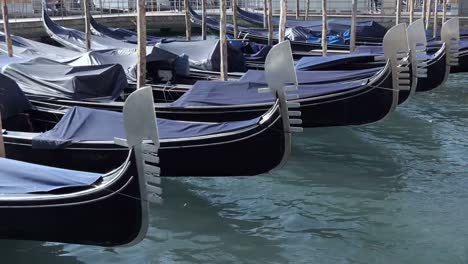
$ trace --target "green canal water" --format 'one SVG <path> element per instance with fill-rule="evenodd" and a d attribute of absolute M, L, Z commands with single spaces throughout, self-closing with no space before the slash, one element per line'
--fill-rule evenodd
<path fill-rule="evenodd" d="M 250 178 L 231 178 L 169 179 L 164 181 L 165 201 L 163 205 L 151 207 L 150 229 L 147 238 L 140 244 L 127 248 L 108 249 L 86 246 L 14 241 L 0 241 L 0 263 L 18 263 L 229 263 L 468 263 L 468 75 L 451 75 L 446 85 L 428 93 L 418 94 L 383 121 L 368 126 L 311 129 L 294 138 L 293 155 L 286 167 L 271 174 Z M 96 221 L 96 225 L 106 225 Z"/>

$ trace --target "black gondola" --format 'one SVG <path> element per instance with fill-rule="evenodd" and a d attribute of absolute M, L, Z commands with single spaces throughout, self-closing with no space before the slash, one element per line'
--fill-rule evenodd
<path fill-rule="evenodd" d="M 359 20 L 357 23 L 357 43 L 381 43 L 387 30 L 386 28 L 374 21 L 370 20 Z M 327 19 L 328 30 L 338 34 L 342 34 L 351 29 L 351 20 L 347 19 Z M 307 28 L 321 34 L 322 26 L 322 21 L 304 20 L 299 20 L 287 19 L 286 24 L 287 27 L 294 27 L 298 26 Z M 237 13 L 240 18 L 248 22 L 259 26 L 263 26 L 264 18 L 263 14 L 250 12 L 237 6 Z M 272 17 L 274 27 L 279 27 L 279 18 L 275 17 Z"/>
<path fill-rule="evenodd" d="M 154 114 L 151 110 L 152 101 L 137 94 L 129 96 L 129 102 L 125 107 L 125 123 L 141 116 L 137 111 L 150 107 L 148 113 L 153 116 L 152 120 L 139 119 L 141 123 L 137 130 L 127 130 L 128 139 L 124 142 L 129 145 L 130 150 L 126 150 L 126 158 L 109 173 L 102 175 L 94 173 L 67 170 L 0 158 L 0 212 L 2 216 L 0 220 L 0 239 L 47 241 L 54 242 L 95 245 L 110 247 L 135 244 L 145 237 L 148 226 L 148 201 L 159 201 L 160 189 L 156 175 L 147 175 L 144 171 L 157 171 L 156 160 L 157 133 L 145 133 L 152 130 L 144 129 L 155 123 Z M 148 163 L 141 152 L 142 138 L 151 138 L 154 144 L 148 147 L 152 149 L 152 163 Z M 68 163 L 75 163 L 74 159 L 69 159 Z"/>
<path fill-rule="evenodd" d="M 396 58 L 403 52 L 407 52 L 405 25 L 400 25 L 389 31 L 386 37 L 389 44 L 386 53 L 388 58 L 392 58 L 381 70 L 372 77 L 358 80 L 333 83 L 306 85 L 300 85 L 299 98 L 291 100 L 301 104 L 303 127 L 335 126 L 346 125 L 359 125 L 378 121 L 394 110 L 397 104 L 409 98 L 410 87 L 401 84 L 410 82 L 411 73 L 407 66 L 409 62 L 404 58 Z M 186 93 L 183 97 L 171 104 L 156 104 L 155 109 L 160 117 L 179 120 L 202 121 L 214 121 L 218 122 L 240 120 L 244 120 L 257 117 L 262 114 L 270 108 L 274 100 L 257 96 L 256 88 L 265 84 L 258 83 L 234 81 L 236 82 L 199 82 Z M 77 105 L 116 111 L 120 111 L 121 103 L 101 103 L 86 101 L 77 101 L 49 98 L 40 98 L 42 101 L 33 101 L 37 105 L 43 105 L 50 103 L 69 105 Z M 218 101 L 214 101 L 217 97 L 207 96 L 207 93 L 216 94 L 223 97 Z M 405 64 L 405 67 L 397 68 Z M 192 98 L 196 101 L 194 105 Z M 406 68 L 409 72 L 404 72 Z M 196 97 L 205 97 L 205 99 Z"/>
<path fill-rule="evenodd" d="M 268 34 L 266 30 L 261 28 L 249 28 L 239 27 L 239 33 L 238 38 L 248 39 L 257 43 L 264 44 L 268 44 Z M 321 43 L 317 43 L 317 41 L 297 40 L 289 39 L 292 45 L 293 51 L 307 52 L 316 49 L 321 49 Z M 206 17 L 205 19 L 207 27 L 214 32 L 218 33 L 220 24 L 217 20 L 210 17 Z M 195 24 L 202 25 L 202 16 L 199 14 L 189 6 L 189 10 L 192 20 Z M 334 44 L 328 43 L 327 46 L 329 49 L 338 50 L 349 50 L 349 44 Z M 234 35 L 233 25 L 229 24 L 228 23 L 226 31 L 228 35 Z M 273 43 L 278 43 L 278 34 L 274 32 Z M 371 42 L 369 43 L 366 42 L 367 45 L 373 45 L 374 43 Z M 374 44 L 380 45 L 382 43 L 380 42 L 379 42 Z M 296 35 L 307 34 L 305 33 L 300 33 Z"/>
<path fill-rule="evenodd" d="M 161 138 L 160 156 L 162 161 L 162 176 L 249 176 L 268 172 L 283 165 L 290 156 L 291 133 L 300 122 L 297 118 L 290 118 L 286 98 L 280 90 L 275 90 L 276 103 L 259 117 L 239 122 L 223 123 L 197 123 L 158 119 Z M 13 119 L 6 122 L 7 133 L 5 136 L 7 155 L 11 158 L 72 169 L 102 171 L 119 163 L 125 158 L 125 148 L 116 147 L 108 139 L 110 135 L 119 136 L 119 113 L 74 108 L 51 130 L 43 134 L 8 131 L 8 124 L 24 127 Z M 277 79 L 277 83 L 288 83 L 296 78 L 288 42 L 271 51 L 270 65 L 278 63 L 278 59 L 283 59 L 282 66 L 293 69 L 285 79 Z M 63 113 L 43 110 L 30 113 L 37 117 L 31 116 L 31 121 L 41 124 L 47 119 L 54 125 Z M 105 128 L 104 132 L 87 130 L 93 123 Z M 267 68 L 267 74 L 279 75 L 277 71 L 285 71 L 273 67 L 270 73 Z M 79 128 L 72 131 L 70 123 Z M 289 58 L 290 66 L 284 66 Z M 297 110 L 290 114 L 301 114 Z M 276 87 L 270 81 L 269 87 Z M 146 96 L 151 97 L 150 91 Z M 73 165 L 68 161 L 74 160 Z M 243 151 L 248 148 L 248 152 Z"/>

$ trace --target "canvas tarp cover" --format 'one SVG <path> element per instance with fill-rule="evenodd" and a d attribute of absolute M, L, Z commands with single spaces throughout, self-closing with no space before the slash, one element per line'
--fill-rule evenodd
<path fill-rule="evenodd" d="M 44 13 L 44 22 L 52 37 L 64 46 L 80 51 L 86 51 L 85 38 L 86 40 L 85 33 L 81 31 L 60 26 L 50 19 L 48 15 Z M 154 63 L 159 69 L 161 64 L 172 65 L 164 67 L 163 69 L 170 68 L 180 75 L 186 75 L 188 71 L 187 57 L 183 52 L 179 53 L 173 53 L 170 60 L 162 60 L 158 55 L 165 53 L 164 58 L 169 57 L 170 50 L 162 51 L 152 45 L 146 47 L 146 57 L 147 63 Z M 128 61 L 131 59 L 125 57 L 133 55 L 134 57 L 133 61 L 137 61 L 137 48 L 136 44 L 128 43 L 108 37 L 96 36 L 91 36 L 91 47 L 94 51 L 118 49 L 113 54 L 125 54 L 123 58 L 114 59 L 116 62 L 120 60 Z M 156 76 L 156 72 L 150 74 Z M 121 65 L 125 68 L 126 68 L 126 65 Z M 135 67 L 136 63 L 132 66 Z M 130 77 L 133 74 L 129 74 Z"/>
<path fill-rule="evenodd" d="M 57 60 L 65 59 L 75 57 L 82 54 L 79 52 L 60 47 L 54 46 L 17 36 L 11 35 L 13 49 L 13 53 L 15 57 L 28 58 L 41 57 L 45 57 L 50 59 Z M 6 53 L 7 49 L 5 41 L 5 37 L 3 32 L 0 32 L 0 49 Z"/>
<path fill-rule="evenodd" d="M 13 80 L 6 76 L 0 73 L 0 111 L 2 119 L 6 119 L 15 115 L 23 112 L 28 110 L 32 108 L 32 106 L 29 101 L 19 87 Z"/>
<path fill-rule="evenodd" d="M 53 149 L 66 147 L 74 142 L 89 141 L 113 141 L 114 137 L 122 138 L 126 138 L 123 122 L 123 117 L 122 113 L 109 111 L 92 109 L 81 107 L 72 107 L 61 119 L 54 128 L 34 138 L 32 144 L 34 148 L 38 148 Z M 160 139 L 170 139 L 187 138 L 199 136 L 203 136 L 234 131 L 243 128 L 254 126 L 258 123 L 259 118 L 244 121 L 213 123 L 191 122 L 161 119 L 159 117 L 157 120 Z"/>
<path fill-rule="evenodd" d="M 87 187 L 102 179 L 100 174 L 62 169 L 60 168 L 50 167 L 3 158 L 0 158 L 0 194 L 15 194 L 38 193 L 44 193 L 65 188 L 76 187 Z"/>
<path fill-rule="evenodd" d="M 374 62 L 376 54 L 366 53 L 360 53 L 358 54 L 347 54 L 327 56 L 310 56 L 301 58 L 296 64 L 295 68 L 298 70 L 308 71 L 309 70 L 317 70 L 323 68 L 327 68 L 331 67 L 335 65 L 341 65 L 346 64 L 359 63 Z"/>
<path fill-rule="evenodd" d="M 212 106 L 235 105 L 266 103 L 271 103 L 275 100 L 272 94 L 259 94 L 257 89 L 266 87 L 265 83 L 257 83 L 241 81 L 198 81 L 192 88 L 177 100 L 171 103 L 170 106 L 175 107 L 200 106 Z M 339 92 L 360 87 L 368 83 L 367 79 L 340 83 L 314 84 L 299 85 L 298 94 L 301 99 Z"/>
<path fill-rule="evenodd" d="M 12 36 L 14 53 L 15 56 L 21 58 L 30 58 L 42 57 L 61 62 L 66 63 L 72 66 L 85 66 L 111 64 L 120 64 L 124 69 L 129 81 L 136 82 L 136 76 L 137 58 L 135 49 L 115 49 L 95 50 L 84 53 L 54 46 L 42 43 L 16 36 Z M 166 67 L 167 68 L 175 67 L 176 74 L 184 76 L 188 74 L 189 69 L 188 62 L 188 58 L 177 55 L 155 47 L 147 47 L 147 63 Z M 0 36 L 0 48 L 6 53 L 6 46 L 3 32 Z M 150 76 L 154 73 L 148 68 L 148 72 Z"/>
<path fill-rule="evenodd" d="M 329 83 L 342 82 L 352 80 L 356 80 L 365 79 L 371 77 L 381 70 L 380 68 L 371 68 L 369 69 L 356 70 L 334 71 L 296 71 L 297 79 L 299 84 L 312 84 Z M 261 83 L 266 84 L 265 76 L 265 72 L 260 70 L 250 70 L 244 74 L 240 81 L 248 82 Z"/>
<path fill-rule="evenodd" d="M 189 58 L 190 67 L 201 70 L 212 71 L 220 71 L 220 40 L 200 40 L 202 41 L 180 42 L 159 43 L 155 46 L 176 54 L 185 53 Z M 228 56 L 228 72 L 246 72 L 246 64 L 244 56 L 242 52 L 228 44 L 228 48 L 227 52 Z"/>
<path fill-rule="evenodd" d="M 122 66 L 129 81 L 136 82 L 137 78 L 137 57 L 134 50 L 124 49 L 110 49 L 108 50 L 100 50 L 90 51 L 81 55 L 82 56 L 75 57 L 68 60 L 61 60 L 65 63 L 71 66 L 102 65 L 118 64 Z M 180 63 L 184 64 L 180 58 L 180 57 L 172 53 L 155 47 L 151 47 L 149 52 L 148 50 L 147 61 L 148 65 L 156 65 L 161 66 L 164 68 L 170 68 L 179 64 Z M 188 65 L 182 66 L 179 71 L 180 75 L 185 75 L 188 71 Z M 148 72 L 149 75 L 153 74 L 150 69 Z"/>
<path fill-rule="evenodd" d="M 40 96 L 78 100 L 87 99 L 93 99 L 101 101 L 107 101 L 117 99 L 127 85 L 127 80 L 124 71 L 120 65 L 80 66 L 72 66 L 44 58 L 36 58 L 25 62 L 5 64 L 2 68 L 2 73 L 16 81 L 25 93 Z"/>

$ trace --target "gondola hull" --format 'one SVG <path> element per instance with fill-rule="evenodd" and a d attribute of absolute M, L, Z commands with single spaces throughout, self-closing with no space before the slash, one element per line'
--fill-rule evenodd
<path fill-rule="evenodd" d="M 303 127 L 323 127 L 336 126 L 359 125 L 371 123 L 378 121 L 394 110 L 395 106 L 395 96 L 399 97 L 398 104 L 403 102 L 409 97 L 410 91 L 395 91 L 392 87 L 392 78 L 390 68 L 386 67 L 371 81 L 366 85 L 343 92 L 314 97 L 299 99 L 293 101 L 302 103 L 300 109 L 302 113 Z M 155 104 L 155 110 L 158 117 L 176 120 L 218 122 L 237 121 L 255 118 L 265 113 L 272 105 L 264 102 L 264 104 L 224 106 L 194 107 L 171 107 L 164 105 Z M 47 103 L 59 104 L 70 106 L 75 105 L 114 111 L 122 111 L 121 105 L 113 103 L 107 104 L 78 101 L 58 100 L 52 100 Z M 45 102 L 31 101 L 38 106 L 48 106 Z"/>
<path fill-rule="evenodd" d="M 459 62 L 457 66 L 451 66 L 450 73 L 457 73 L 468 72 L 468 51 L 464 50 L 465 51 L 461 51 L 459 57 Z"/>
<path fill-rule="evenodd" d="M 159 152 L 161 163 L 161 176 L 251 176 L 268 172 L 275 168 L 281 161 L 285 153 L 284 145 L 285 135 L 281 132 L 283 124 L 279 112 L 275 111 L 268 121 L 256 127 L 233 133 L 227 133 L 214 137 L 208 136 L 183 140 L 161 140 Z M 6 152 L 8 158 L 39 164 L 77 170 L 97 172 L 104 172 L 116 167 L 124 161 L 128 152 L 126 148 L 117 146 L 110 142 L 93 143 L 89 142 L 74 143 L 63 149 L 42 149 L 32 148 L 32 139 L 16 137 L 5 135 L 5 142 Z"/>
<path fill-rule="evenodd" d="M 13 199 L 0 201 L 0 214 L 4 217 L 0 217 L 0 239 L 31 240 L 106 246 L 115 246 L 130 243 L 137 237 L 142 227 L 142 202 L 138 199 L 140 192 L 135 158 L 133 154 L 129 161 L 117 173 L 123 174 L 118 179 L 104 189 L 93 191 L 83 191 L 64 195 L 60 198 L 39 199 Z M 60 194 L 54 194 L 53 196 L 60 196 Z"/>
<path fill-rule="evenodd" d="M 446 60 L 446 56 L 445 49 L 439 51 L 437 56 L 431 60 L 427 62 L 428 66 L 427 67 L 427 77 L 423 78 L 419 77 L 418 80 L 416 90 L 418 92 L 423 92 L 432 90 L 442 85 L 445 80 L 445 76 L 448 69 Z"/>

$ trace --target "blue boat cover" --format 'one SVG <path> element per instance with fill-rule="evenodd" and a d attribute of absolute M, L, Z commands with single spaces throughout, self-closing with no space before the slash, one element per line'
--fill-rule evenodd
<path fill-rule="evenodd" d="M 375 54 L 367 53 L 360 53 L 356 54 L 347 54 L 327 56 L 313 56 L 303 57 L 299 60 L 295 66 L 296 70 L 304 70 L 302 71 L 317 70 L 323 68 L 329 68 L 338 65 L 357 63 L 361 63 L 374 62 L 375 60 Z"/>
<path fill-rule="evenodd" d="M 265 83 L 258 83 L 242 81 L 197 81 L 192 88 L 177 100 L 171 103 L 170 106 L 175 107 L 200 106 L 211 106 L 238 105 L 267 103 L 271 103 L 275 100 L 272 94 L 259 94 L 257 89 L 266 87 Z M 359 80 L 339 83 L 313 84 L 307 84 L 299 85 L 298 93 L 300 99 L 309 98 L 358 88 L 368 83 L 368 79 Z"/>
<path fill-rule="evenodd" d="M 15 57 L 26 59 L 30 59 L 38 57 L 42 57 L 68 64 L 72 66 L 85 66 L 111 64 L 119 64 L 124 68 L 128 81 L 136 82 L 136 76 L 137 58 L 135 49 L 112 49 L 94 50 L 84 53 L 79 52 L 64 48 L 54 46 L 23 38 L 18 36 L 12 36 Z M 149 64 L 155 64 L 159 65 L 168 64 L 175 64 L 175 74 L 184 76 L 188 74 L 189 69 L 187 57 L 183 55 L 179 56 L 164 50 L 159 49 L 155 47 L 152 47 L 147 49 L 148 53 L 146 59 Z M 6 52 L 6 48 L 4 34 L 0 32 L 0 48 Z M 152 69 L 148 69 L 149 75 L 153 75 Z"/>
<path fill-rule="evenodd" d="M 357 80 L 369 78 L 376 74 L 382 68 L 372 68 L 368 69 L 354 70 L 332 71 L 329 70 L 325 71 L 296 71 L 298 82 L 300 84 L 311 84 L 332 83 L 348 81 L 353 80 Z M 244 74 L 240 81 L 266 84 L 265 76 L 264 71 L 258 70 L 250 70 Z"/>
<path fill-rule="evenodd" d="M 45 166 L 8 159 L 0 158 L 0 194 L 16 194 L 39 193 L 45 193 L 65 188 L 76 187 L 86 187 L 95 183 L 101 179 L 101 175 L 99 174 L 79 171 L 75 171 Z"/>
<path fill-rule="evenodd" d="M 22 113 L 32 108 L 32 106 L 29 101 L 24 94 L 17 84 L 13 80 L 6 76 L 0 73 L 0 111 L 2 119 L 6 119 L 20 113 Z"/>
<path fill-rule="evenodd" d="M 51 149 L 62 148 L 74 143 L 84 141 L 113 141 L 115 137 L 122 138 L 127 138 L 124 130 L 122 113 L 109 111 L 92 109 L 81 107 L 73 107 L 61 119 L 54 128 L 32 139 L 32 144 L 33 148 Z M 176 139 L 210 135 L 234 131 L 243 128 L 254 126 L 258 123 L 259 118 L 244 121 L 213 123 L 192 122 L 178 121 L 157 118 L 160 139 Z"/>
<path fill-rule="evenodd" d="M 357 46 L 353 54 L 369 54 L 380 55 L 384 54 L 383 48 L 384 47 L 380 45 L 378 46 L 368 46 L 360 45 L 362 46 Z"/>
<path fill-rule="evenodd" d="M 168 51 L 175 54 L 184 54 L 188 55 L 190 67 L 201 70 L 212 71 L 220 71 L 220 41 L 216 39 L 210 40 L 191 41 L 189 42 L 183 41 L 172 42 L 166 43 L 158 43 L 155 47 Z M 228 65 L 228 72 L 246 72 L 246 62 L 243 53 L 238 49 L 229 44 L 227 45 Z"/>
<path fill-rule="evenodd" d="M 64 46 L 80 51 L 86 51 L 86 37 L 84 32 L 74 29 L 64 27 L 57 24 L 43 11 L 44 20 L 47 30 L 52 37 Z M 137 61 L 137 48 L 136 44 L 126 42 L 118 40 L 105 36 L 97 36 L 93 35 L 91 38 L 91 46 L 93 50 L 115 50 L 112 52 L 116 55 L 120 53 L 125 55 L 121 58 L 115 59 L 115 61 L 123 60 L 124 61 L 129 61 L 129 56 L 134 56 L 133 61 Z M 162 51 L 150 44 L 146 49 L 146 59 L 147 63 L 153 63 L 160 66 L 163 62 L 170 66 L 170 70 L 174 69 L 178 66 L 186 64 L 187 59 L 184 53 L 174 54 L 167 50 L 165 52 L 164 56 L 161 58 Z M 177 74 L 184 75 L 188 70 L 188 66 L 186 71 L 176 72 Z M 157 72 L 154 72 L 150 75 L 157 76 Z M 133 63 L 132 68 L 136 68 L 136 63 Z M 125 68 L 127 63 L 121 65 Z"/>
<path fill-rule="evenodd" d="M 110 101 L 119 97 L 128 84 L 123 68 L 119 65 L 74 66 L 58 62 L 48 59 L 39 57 L 28 61 L 19 63 L 11 63 L 2 67 L 2 73 L 16 81 L 24 92 L 33 95 L 77 100 L 90 99 L 101 101 Z"/>

